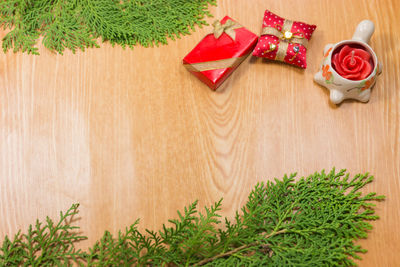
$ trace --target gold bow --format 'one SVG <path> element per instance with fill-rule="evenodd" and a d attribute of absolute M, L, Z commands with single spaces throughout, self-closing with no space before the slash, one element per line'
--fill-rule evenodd
<path fill-rule="evenodd" d="M 226 24 L 221 24 L 221 22 L 217 20 L 213 23 L 214 30 L 213 31 L 214 37 L 217 39 L 219 39 L 221 35 L 225 32 L 231 39 L 235 41 L 236 35 L 235 29 L 242 28 L 242 26 L 232 20 L 228 19 L 225 23 Z"/>
<path fill-rule="evenodd" d="M 286 52 L 288 48 L 288 44 L 291 43 L 303 45 L 306 49 L 307 47 L 308 41 L 302 34 L 297 32 L 295 33 L 291 32 L 291 29 L 293 25 L 293 21 L 289 20 L 285 20 L 283 26 L 280 25 L 276 25 L 276 27 L 272 27 L 268 26 L 263 28 L 262 33 L 262 35 L 273 35 L 278 37 L 278 38 L 283 41 L 279 43 L 279 46 L 275 60 L 283 61 L 286 55 Z M 281 26 L 281 29 L 276 28 L 279 26 Z M 294 58 L 290 60 L 291 62 Z M 298 54 L 296 53 L 295 57 Z"/>

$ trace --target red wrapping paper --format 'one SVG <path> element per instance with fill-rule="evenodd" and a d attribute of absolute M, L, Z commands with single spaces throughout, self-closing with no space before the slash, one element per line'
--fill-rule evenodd
<path fill-rule="evenodd" d="M 237 33 L 234 41 L 225 31 L 218 39 L 211 33 L 204 37 L 200 42 L 183 60 L 183 64 L 189 71 L 212 89 L 216 90 L 229 76 L 249 54 L 250 55 L 257 42 L 258 36 L 243 27 L 235 29 L 233 30 Z M 222 26 L 229 20 L 235 21 L 226 15 L 221 21 Z"/>
<path fill-rule="evenodd" d="M 279 47 L 284 42 L 279 37 L 273 34 L 262 34 L 253 53 L 254 56 L 266 58 L 272 60 L 278 60 L 305 69 L 307 66 L 306 57 L 307 49 L 304 45 L 289 41 L 284 52 L 285 56 L 280 59 L 277 58 L 277 54 Z M 294 37 L 299 36 L 308 41 L 310 40 L 313 33 L 316 28 L 316 25 L 311 25 L 304 22 L 296 21 L 292 21 L 292 26 L 288 31 L 292 33 Z M 266 9 L 264 16 L 263 23 L 263 28 L 274 28 L 285 31 L 284 29 L 285 21 L 290 21 L 275 14 Z M 277 49 L 273 49 L 274 45 Z"/>

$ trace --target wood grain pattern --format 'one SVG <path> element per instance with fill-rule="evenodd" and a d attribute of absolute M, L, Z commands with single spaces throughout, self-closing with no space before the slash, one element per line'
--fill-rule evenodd
<path fill-rule="evenodd" d="M 248 58 L 218 92 L 213 92 L 186 71 L 180 61 L 211 28 L 206 27 L 167 46 L 126 50 L 106 44 L 100 48 L 74 54 L 56 55 L 41 47 L 39 56 L 30 56 L 19 53 L 0 53 L 0 239 L 47 215 L 57 218 L 58 212 L 77 202 L 81 203 L 81 218 L 78 222 L 89 239 L 80 245 L 86 248 L 107 229 L 115 232 L 141 217 L 141 228 L 157 229 L 187 203 L 199 199 L 202 207 L 224 197 L 223 215 L 229 216 L 245 202 L 248 193 L 257 181 L 279 177 L 288 171 L 306 175 L 321 169 L 346 168 L 353 174 L 370 171 L 377 179 L 365 190 L 387 195 L 387 200 L 377 205 L 381 220 L 373 222 L 374 228 L 368 239 L 358 242 L 369 250 L 359 266 L 396 266 L 400 261 L 400 233 L 396 230 L 400 219 L 400 112 L 399 73 L 400 65 L 399 0 L 334 0 L 289 0 L 283 1 L 261 0 L 220 0 L 218 7 L 211 10 L 217 19 L 227 14 L 259 34 L 264 10 L 268 9 L 285 17 L 319 25 L 308 47 L 308 69 L 304 71 L 287 65 Z M 328 104 L 328 91 L 313 82 L 312 78 L 320 63 L 324 44 L 350 38 L 358 22 L 366 18 L 375 21 L 376 29 L 371 44 L 385 67 L 368 104 L 349 101 L 338 107 Z"/>

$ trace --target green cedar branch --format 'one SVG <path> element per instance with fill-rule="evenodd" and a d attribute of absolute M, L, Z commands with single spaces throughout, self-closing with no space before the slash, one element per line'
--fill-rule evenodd
<path fill-rule="evenodd" d="M 203 260 L 202 260 L 193 266 L 201 266 L 208 263 L 216 260 L 217 259 L 230 256 L 241 251 L 249 248 L 261 246 L 264 249 L 268 249 L 268 244 L 260 244 L 259 242 L 256 242 L 244 245 L 243 245 L 234 249 L 233 249 L 230 251 L 219 254 L 211 258 L 207 258 Z M 268 238 L 278 234 L 285 233 L 286 231 L 286 229 L 281 230 L 276 232 L 274 232 L 265 236 L 265 239 L 269 239 Z"/>
<path fill-rule="evenodd" d="M 27 233 L 18 232 L 13 238 L 5 237 L 0 248 L 0 266 L 191 266 L 355 266 L 354 259 L 361 259 L 359 254 L 367 251 L 354 243 L 357 239 L 366 238 L 372 227 L 369 221 L 378 219 L 374 212 L 375 202 L 385 198 L 374 193 L 362 194 L 361 190 L 374 179 L 368 174 L 358 174 L 352 178 L 343 170 L 339 172 L 332 171 L 328 173 L 323 172 L 296 179 L 295 174 L 256 185 L 249 195 L 246 203 L 241 210 L 237 211 L 233 220 L 221 219 L 220 212 L 222 205 L 221 200 L 201 212 L 197 210 L 198 202 L 196 201 L 187 207 L 159 231 L 146 230 L 142 232 L 138 230 L 138 220 L 116 235 L 106 231 L 101 239 L 86 251 L 75 249 L 76 243 L 87 238 L 78 234 L 79 227 L 72 226 L 73 218 L 78 212 L 78 204 L 74 204 L 66 213 L 60 213 L 60 219 L 55 223 L 48 217 L 44 223 L 37 221 L 35 225 L 29 227 Z"/>
<path fill-rule="evenodd" d="M 183 35 L 190 34 L 190 30 L 194 30 L 194 25 L 206 25 L 205 18 L 212 16 L 208 10 L 210 5 L 216 5 L 216 0 L 73 0 L 1 0 L 0 5 L 0 26 L 8 30 L 2 41 L 2 47 L 5 53 L 9 50 L 25 52 L 29 54 L 39 54 L 36 45 L 41 35 L 43 46 L 62 55 L 66 48 L 74 52 L 78 49 L 84 50 L 91 47 L 98 47 L 97 39 L 126 47 L 132 47 L 138 44 L 146 47 L 161 44 L 166 44 L 169 37 L 173 40 Z"/>

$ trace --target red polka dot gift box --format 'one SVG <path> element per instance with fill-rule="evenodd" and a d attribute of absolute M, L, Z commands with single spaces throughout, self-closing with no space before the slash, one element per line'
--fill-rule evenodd
<path fill-rule="evenodd" d="M 306 56 L 308 43 L 317 25 L 312 25 L 302 22 L 288 20 L 278 16 L 266 9 L 264 16 L 262 34 L 253 52 L 254 56 L 280 61 L 306 69 L 307 65 Z"/>
<path fill-rule="evenodd" d="M 225 16 L 221 21 L 217 21 L 213 23 L 214 28 L 213 32 L 204 37 L 197 45 L 183 60 L 184 66 L 193 74 L 212 89 L 216 90 L 240 64 L 246 58 L 251 54 L 257 42 L 258 36 L 248 30 L 228 16 Z"/>

